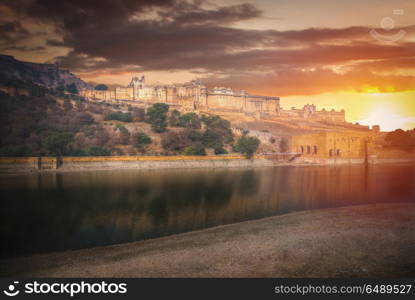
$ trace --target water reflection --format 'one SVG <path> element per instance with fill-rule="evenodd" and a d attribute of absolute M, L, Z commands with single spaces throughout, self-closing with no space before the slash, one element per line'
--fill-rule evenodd
<path fill-rule="evenodd" d="M 366 203 L 394 201 L 415 201 L 415 165 L 385 165 L 380 166 L 302 167 L 282 167 L 259 169 L 149 171 L 124 170 L 58 174 L 54 173 L 12 177 L 3 177 L 0 184 L 1 201 L 0 230 L 2 241 L 1 256 L 6 257 L 41 252 L 91 247 L 125 242 L 161 236 L 293 211 Z"/>

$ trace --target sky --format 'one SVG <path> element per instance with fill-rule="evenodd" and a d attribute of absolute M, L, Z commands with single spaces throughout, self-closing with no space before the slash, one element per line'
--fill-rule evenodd
<path fill-rule="evenodd" d="M 415 0 L 350 0 L 346 1 L 326 0 L 150 0 L 87 0 L 58 1 L 54 0 L 0 0 L 0 53 L 12 55 L 21 60 L 45 63 L 57 63 L 61 68 L 66 68 L 87 82 L 120 85 L 128 84 L 132 76 L 144 74 L 149 84 L 185 82 L 196 78 L 202 80 L 208 87 L 223 86 L 246 90 L 252 94 L 280 96 L 283 108 L 300 107 L 308 103 L 316 104 L 319 109 L 345 109 L 347 121 L 370 125 L 380 124 L 382 130 L 409 129 L 415 128 Z"/>

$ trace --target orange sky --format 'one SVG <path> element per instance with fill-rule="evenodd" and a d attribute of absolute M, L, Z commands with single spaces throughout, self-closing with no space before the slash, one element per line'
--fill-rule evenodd
<path fill-rule="evenodd" d="M 218 85 L 247 90 L 252 93 L 281 96 L 282 107 L 301 106 L 310 102 L 321 108 L 345 108 L 348 121 L 371 125 L 380 124 L 383 130 L 410 129 L 415 126 L 415 1 L 355 0 L 344 1 L 324 0 L 259 0 L 255 1 L 233 0 L 194 1 L 190 0 L 60 1 L 45 0 L 21 1 L 2 0 L 0 4 L 0 53 L 13 55 L 18 59 L 37 62 L 55 62 L 90 82 L 126 85 L 133 74 L 145 74 L 148 83 L 174 83 L 199 78 L 210 87 Z"/>

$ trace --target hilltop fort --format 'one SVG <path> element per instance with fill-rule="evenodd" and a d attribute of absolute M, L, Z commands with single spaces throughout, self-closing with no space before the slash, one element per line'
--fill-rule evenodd
<path fill-rule="evenodd" d="M 328 111 L 324 110 L 318 111 L 315 105 L 306 105 L 301 109 L 291 108 L 291 110 L 284 110 L 280 105 L 280 98 L 275 96 L 267 96 L 253 95 L 244 90 L 234 90 L 230 88 L 220 87 L 215 87 L 209 90 L 200 80 L 194 80 L 185 84 L 165 85 L 147 85 L 143 75 L 140 77 L 133 77 L 127 87 L 118 87 L 112 90 L 96 90 L 84 89 L 80 94 L 90 100 L 115 101 L 123 101 L 146 105 L 157 103 L 165 103 L 183 110 L 191 110 L 204 112 L 229 113 L 240 113 L 257 118 L 257 119 L 278 117 L 285 118 L 301 118 L 324 122 L 339 123 L 345 123 L 345 111 Z"/>
<path fill-rule="evenodd" d="M 227 87 L 217 87 L 209 88 L 199 80 L 194 80 L 181 84 L 162 84 L 152 85 L 147 83 L 144 75 L 133 77 L 127 86 L 119 87 L 109 90 L 94 90 L 92 86 L 86 83 L 67 70 L 63 70 L 54 64 L 40 64 L 23 62 L 16 60 L 10 56 L 0 55 L 0 66 L 2 70 L 0 78 L 0 90 L 11 96 L 28 95 L 33 94 L 32 88 L 43 87 L 55 92 L 60 90 L 69 93 L 68 86 L 72 86 L 80 96 L 86 100 L 92 105 L 102 102 L 111 103 L 122 109 L 126 107 L 134 107 L 146 110 L 156 103 L 163 103 L 168 104 L 172 111 L 177 110 L 183 113 L 188 112 L 195 112 L 199 115 L 218 115 L 223 117 L 232 124 L 232 132 L 237 136 L 248 132 L 262 141 L 261 152 L 279 153 L 283 152 L 299 154 L 304 161 L 319 161 L 323 159 L 335 160 L 342 159 L 366 159 L 379 153 L 379 140 L 382 144 L 382 135 L 379 126 L 373 126 L 372 130 L 367 126 L 346 122 L 345 110 L 318 110 L 314 104 L 308 104 L 300 108 L 284 109 L 281 105 L 279 96 L 254 95 L 244 90 L 237 90 Z M 114 131 L 108 127 L 108 132 Z M 159 138 L 154 136 L 155 141 Z"/>

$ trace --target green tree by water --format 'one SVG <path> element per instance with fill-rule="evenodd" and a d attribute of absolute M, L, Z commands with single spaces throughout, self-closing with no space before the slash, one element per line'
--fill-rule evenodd
<path fill-rule="evenodd" d="M 260 140 L 256 137 L 242 136 L 237 141 L 235 148 L 236 151 L 241 153 L 242 154 L 247 158 L 252 158 L 254 154 L 257 150 L 260 144 Z"/>
<path fill-rule="evenodd" d="M 70 144 L 72 143 L 73 139 L 73 134 L 69 132 L 56 132 L 47 136 L 44 141 L 44 145 L 49 152 L 54 155 L 64 155 L 70 152 Z"/>
<path fill-rule="evenodd" d="M 93 146 L 89 148 L 88 153 L 91 156 L 110 156 L 111 154 L 111 150 L 108 149 L 103 147 L 97 146 Z"/>

